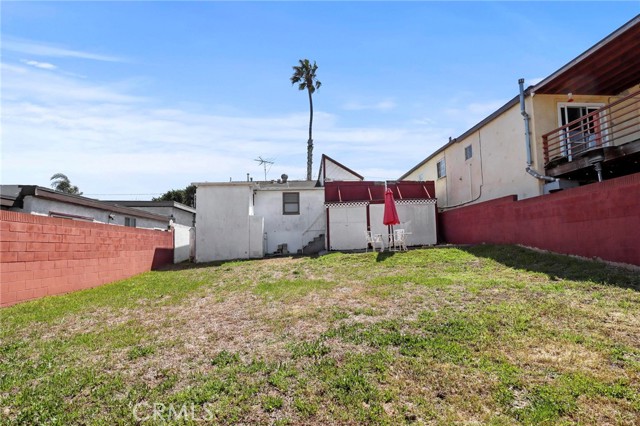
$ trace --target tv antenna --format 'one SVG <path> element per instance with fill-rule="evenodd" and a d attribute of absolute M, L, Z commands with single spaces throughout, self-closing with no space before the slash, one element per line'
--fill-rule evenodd
<path fill-rule="evenodd" d="M 264 159 L 260 156 L 258 156 L 258 158 L 253 160 L 259 163 L 259 165 L 262 165 L 264 169 L 264 173 L 265 179 L 263 180 L 267 181 L 267 174 L 271 167 L 274 163 L 274 159 Z"/>

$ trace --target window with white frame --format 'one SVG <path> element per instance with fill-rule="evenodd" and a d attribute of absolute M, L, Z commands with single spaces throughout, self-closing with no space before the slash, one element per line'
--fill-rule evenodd
<path fill-rule="evenodd" d="M 125 217 L 125 226 L 130 227 L 136 227 L 136 218 L 129 217 Z"/>
<path fill-rule="evenodd" d="M 446 176 L 446 169 L 445 160 L 443 157 L 443 159 L 437 162 L 437 176 L 438 178 L 442 178 Z"/>
<path fill-rule="evenodd" d="M 283 215 L 295 215 L 300 214 L 299 192 L 284 192 L 283 195 Z"/>
<path fill-rule="evenodd" d="M 562 154 L 570 158 L 575 155 L 589 148 L 593 148 L 597 145 L 607 145 L 605 132 L 601 131 L 601 123 L 602 117 L 598 114 L 593 114 L 604 105 L 602 104 L 590 104 L 560 103 L 558 106 L 559 119 L 558 121 L 560 126 L 569 126 L 564 129 L 562 148 Z"/>

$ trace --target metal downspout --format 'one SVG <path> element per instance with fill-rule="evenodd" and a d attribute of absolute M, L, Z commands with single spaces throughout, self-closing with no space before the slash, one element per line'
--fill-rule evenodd
<path fill-rule="evenodd" d="M 521 114 L 523 116 L 525 131 L 525 140 L 527 161 L 526 172 L 536 178 L 548 182 L 553 182 L 557 180 L 556 178 L 544 175 L 531 168 L 532 162 L 532 156 L 530 126 L 530 118 L 525 108 L 524 85 L 525 79 L 521 78 L 518 80 L 519 88 L 519 94 Z"/>
<path fill-rule="evenodd" d="M 531 157 L 531 151 L 530 128 L 530 118 L 526 111 L 525 107 L 524 90 L 524 81 L 526 81 L 522 78 L 518 80 L 519 86 L 519 94 L 521 114 L 523 116 L 525 128 L 525 139 L 527 160 L 527 164 L 528 168 L 532 164 Z"/>

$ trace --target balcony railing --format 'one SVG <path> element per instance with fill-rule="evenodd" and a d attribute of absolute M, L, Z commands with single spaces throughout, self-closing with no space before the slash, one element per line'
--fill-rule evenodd
<path fill-rule="evenodd" d="M 597 148 L 622 145 L 640 139 L 640 91 L 633 93 L 552 131 L 542 136 L 543 142 L 544 161 L 547 167 L 552 163 L 571 161 L 577 156 L 589 150 Z"/>

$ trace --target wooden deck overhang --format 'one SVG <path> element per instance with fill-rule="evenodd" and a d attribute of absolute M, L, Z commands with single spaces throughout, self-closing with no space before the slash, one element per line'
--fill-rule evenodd
<path fill-rule="evenodd" d="M 574 180 L 592 180 L 595 176 L 594 165 L 600 161 L 605 172 L 605 176 L 610 175 L 620 176 L 640 171 L 640 138 L 635 141 L 618 146 L 602 147 L 587 150 L 571 161 L 564 161 L 552 162 L 547 165 L 546 174 L 553 177 L 564 178 Z"/>

